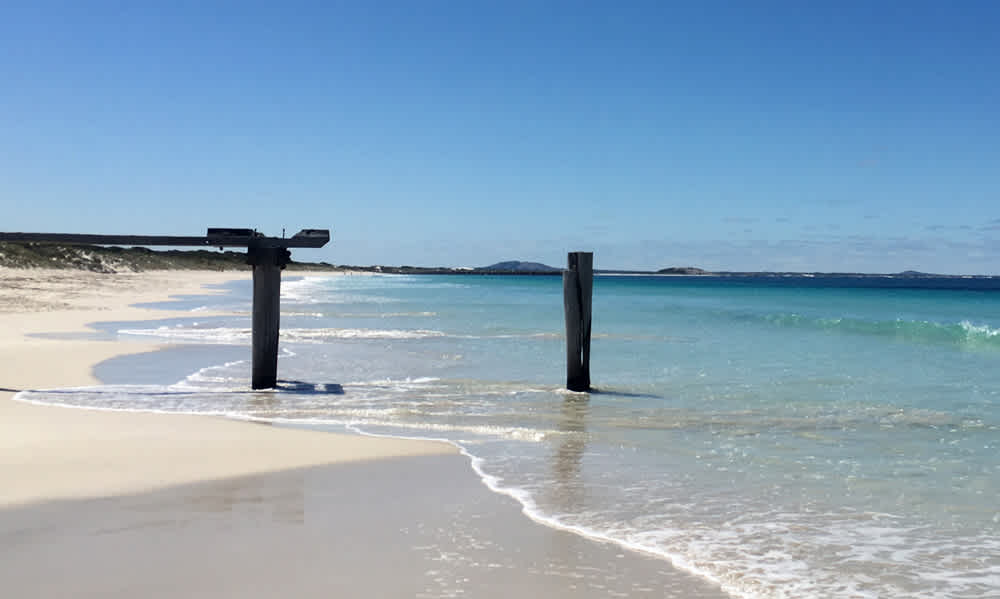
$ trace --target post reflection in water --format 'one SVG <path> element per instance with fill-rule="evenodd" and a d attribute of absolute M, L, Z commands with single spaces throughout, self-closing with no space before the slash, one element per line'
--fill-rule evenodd
<path fill-rule="evenodd" d="M 246 408 L 251 415 L 264 418 L 277 417 L 295 417 L 296 410 L 301 411 L 303 404 L 312 404 L 323 396 L 330 395 L 345 395 L 342 384 L 335 383 L 317 383 L 292 380 L 279 380 L 275 389 L 266 391 L 253 391 L 246 395 Z"/>
<path fill-rule="evenodd" d="M 584 486 L 581 476 L 582 458 L 586 448 L 586 419 L 589 412 L 589 394 L 577 396 L 567 396 L 563 402 L 558 428 L 564 434 L 560 436 L 554 457 L 554 472 L 556 483 L 553 488 L 552 500 L 556 506 L 565 511 L 576 511 L 584 502 Z"/>
<path fill-rule="evenodd" d="M 275 392 L 253 392 L 248 394 L 247 407 L 258 416 L 268 416 L 279 406 L 280 401 Z"/>

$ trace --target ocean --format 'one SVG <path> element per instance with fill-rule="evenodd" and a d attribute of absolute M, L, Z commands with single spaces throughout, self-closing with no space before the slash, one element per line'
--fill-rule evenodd
<path fill-rule="evenodd" d="M 85 407 L 218 414 L 331 431 L 449 440 L 470 456 L 471 466 L 491 489 L 515 498 L 533 520 L 655 555 L 721 585 L 731 596 L 745 598 L 1000 597 L 1000 283 L 983 279 L 752 278 L 597 276 L 593 289 L 592 393 L 566 392 L 561 278 L 542 276 L 377 276 L 301 277 L 283 282 L 279 391 L 249 391 L 249 282 L 233 283 L 226 295 L 188 298 L 172 304 L 191 311 L 191 318 L 103 325 L 111 335 L 201 346 L 189 371 L 171 384 L 110 385 L 53 392 L 23 392 L 20 399 Z M 233 316 L 199 317 L 208 310 L 230 310 Z"/>

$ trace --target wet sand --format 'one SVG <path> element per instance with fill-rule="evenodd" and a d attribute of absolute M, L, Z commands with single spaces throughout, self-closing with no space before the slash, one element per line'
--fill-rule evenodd
<path fill-rule="evenodd" d="M 145 273 L 141 275 L 99 275 L 61 271 L 0 271 L 0 487 L 0 588 L 11 597 L 270 597 L 275 596 L 506 597 L 519 592 L 531 597 L 726 597 L 720 590 L 657 559 L 539 525 L 524 516 L 515 500 L 489 492 L 451 445 L 298 430 L 208 417 L 95 411 L 31 405 L 10 400 L 19 389 L 95 384 L 92 367 L 111 356 L 156 350 L 155 344 L 78 339 L 30 338 L 25 334 L 83 332 L 88 322 L 165 318 L 172 313 L 128 307 L 133 303 L 163 300 L 170 294 L 199 292 L 201 285 L 248 276 L 244 273 Z"/>

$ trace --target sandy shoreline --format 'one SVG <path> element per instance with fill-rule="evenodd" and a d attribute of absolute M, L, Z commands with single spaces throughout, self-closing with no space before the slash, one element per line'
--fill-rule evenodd
<path fill-rule="evenodd" d="M 10 483 L 0 489 L 0 506 L 41 499 L 95 496 L 140 491 L 231 476 L 241 476 L 339 462 L 396 456 L 455 452 L 452 447 L 442 444 L 379 440 L 347 435 L 328 435 L 193 416 L 95 412 L 25 404 L 8 400 L 20 389 L 97 385 L 91 369 L 99 362 L 128 353 L 148 352 L 158 348 L 153 343 L 37 338 L 28 336 L 40 333 L 79 333 L 89 330 L 86 324 L 97 321 L 121 321 L 186 316 L 190 313 L 136 308 L 131 304 L 166 300 L 170 296 L 212 292 L 203 287 L 250 276 L 246 273 L 170 272 L 104 275 L 74 271 L 28 271 L 0 270 L 0 365 L 0 470 L 0 479 Z M 257 454 L 253 460 L 246 459 L 248 451 Z"/>
<path fill-rule="evenodd" d="M 327 596 L 331 593 L 394 597 L 505 596 L 518 591 L 534 596 L 725 596 L 706 582 L 673 570 L 668 563 L 534 524 L 524 517 L 516 503 L 487 491 L 451 445 L 296 430 L 202 416 L 105 412 L 32 405 L 10 400 L 17 390 L 96 384 L 93 366 L 114 356 L 157 350 L 157 344 L 29 337 L 39 333 L 81 333 L 93 322 L 168 318 L 191 314 L 136 308 L 131 304 L 164 300 L 170 295 L 212 293 L 202 287 L 250 276 L 246 273 L 155 272 L 130 275 L 103 275 L 70 271 L 0 271 L 0 580 L 10 596 Z M 47 575 L 56 566 L 61 576 Z"/>

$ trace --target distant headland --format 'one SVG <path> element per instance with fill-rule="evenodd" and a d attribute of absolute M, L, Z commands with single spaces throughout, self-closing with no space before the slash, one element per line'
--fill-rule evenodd
<path fill-rule="evenodd" d="M 41 268 L 83 270 L 102 273 L 139 272 L 154 270 L 250 270 L 245 252 L 201 250 L 170 250 L 160 251 L 139 247 L 127 248 L 40 242 L 0 242 L 0 267 L 15 268 Z M 292 260 L 286 268 L 292 270 L 340 270 L 336 267 L 327 263 L 299 262 Z"/>

